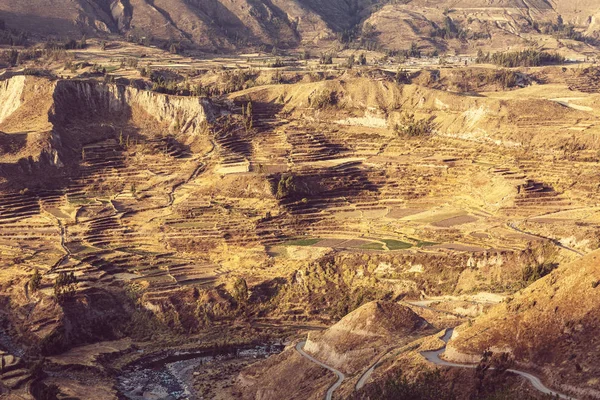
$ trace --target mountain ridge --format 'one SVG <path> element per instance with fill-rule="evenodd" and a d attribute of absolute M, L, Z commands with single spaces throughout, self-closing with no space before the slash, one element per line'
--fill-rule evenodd
<path fill-rule="evenodd" d="M 544 0 L 504 0 L 496 3 L 488 0 L 451 2 L 436 0 L 389 1 L 365 0 L 320 2 L 312 0 L 214 0 L 207 2 L 192 0 L 53 0 L 34 0 L 30 2 L 0 0 L 0 17 L 9 27 L 45 37 L 77 38 L 83 35 L 106 37 L 120 35 L 135 40 L 151 38 L 158 42 L 179 42 L 188 47 L 208 51 L 231 51 L 255 48 L 331 47 L 337 39 L 347 44 L 349 38 L 361 37 L 361 42 L 372 41 L 383 49 L 396 50 L 405 47 L 408 40 L 439 49 L 488 47 L 523 44 L 542 31 L 535 24 L 563 23 L 587 38 L 596 38 L 600 31 L 598 20 L 600 6 L 591 1 L 568 2 L 558 1 L 552 4 Z"/>

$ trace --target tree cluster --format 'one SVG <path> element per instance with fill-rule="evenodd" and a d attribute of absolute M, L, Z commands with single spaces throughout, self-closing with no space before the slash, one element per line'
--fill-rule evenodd
<path fill-rule="evenodd" d="M 508 68 L 519 67 L 530 67 L 557 64 L 561 64 L 565 62 L 565 58 L 557 53 L 553 53 L 531 49 L 527 50 L 508 52 L 489 53 L 485 54 L 481 51 L 478 52 L 476 63 L 490 63 Z"/>

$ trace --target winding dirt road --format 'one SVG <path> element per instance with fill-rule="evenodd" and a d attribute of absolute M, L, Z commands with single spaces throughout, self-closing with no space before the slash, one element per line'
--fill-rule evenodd
<path fill-rule="evenodd" d="M 529 232 L 523 230 L 517 227 L 515 223 L 510 222 L 506 224 L 509 228 L 519 233 L 535 237 L 541 239 L 550 241 L 558 247 L 576 254 L 579 256 L 584 256 L 585 254 L 577 250 L 564 245 L 558 240 Z"/>
<path fill-rule="evenodd" d="M 567 399 L 576 400 L 573 398 L 554 391 L 544 385 L 539 378 L 529 373 L 513 369 L 508 369 L 507 371 L 520 376 L 530 381 L 534 388 L 543 393 L 563 399 Z M 439 350 L 421 352 L 421 355 L 430 362 L 436 365 L 447 367 L 462 368 L 473 369 L 478 366 L 475 364 L 460 364 L 448 362 L 440 358 L 440 355 L 444 353 L 446 349 L 446 345 Z M 444 335 L 441 339 L 445 343 L 447 344 L 453 333 L 454 329 L 447 329 Z"/>
<path fill-rule="evenodd" d="M 326 400 L 332 400 L 333 392 L 339 388 L 345 379 L 345 375 L 340 371 L 321 362 L 308 354 L 304 352 L 303 348 L 306 342 L 307 341 L 302 341 L 297 344 L 295 348 L 301 355 L 309 360 L 314 363 L 322 367 L 327 369 L 332 372 L 335 373 L 338 379 L 328 390 L 325 397 Z"/>

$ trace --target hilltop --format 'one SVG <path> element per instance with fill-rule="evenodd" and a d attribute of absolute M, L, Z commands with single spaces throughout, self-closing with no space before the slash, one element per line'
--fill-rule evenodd
<path fill-rule="evenodd" d="M 308 339 L 303 347 L 305 352 L 331 366 L 339 369 L 351 376 L 361 372 L 384 354 L 387 349 L 399 347 L 426 335 L 430 334 L 434 331 L 428 323 L 408 308 L 394 302 L 376 301 L 367 303 L 347 315 L 335 324 L 321 332 L 311 332 Z M 265 399 L 288 398 L 318 398 L 326 388 L 325 384 L 330 381 L 329 372 L 303 357 L 294 347 L 290 347 L 280 354 L 252 366 L 241 373 L 232 392 L 234 396 L 239 394 L 248 399 L 258 396 Z M 315 385 L 306 385 L 305 381 L 310 379 Z M 344 390 L 350 389 L 350 385 L 346 383 Z"/>

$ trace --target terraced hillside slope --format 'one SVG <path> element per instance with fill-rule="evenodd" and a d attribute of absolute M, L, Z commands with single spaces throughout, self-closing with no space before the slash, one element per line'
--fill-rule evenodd
<path fill-rule="evenodd" d="M 425 335 L 480 318 L 490 307 L 561 266 L 599 248 L 598 140 L 600 125 L 597 92 L 583 89 L 596 69 L 569 65 L 519 70 L 521 86 L 504 87 L 502 71 L 488 67 L 424 69 L 403 75 L 366 66 L 344 71 L 279 70 L 279 82 L 270 66 L 230 90 L 215 90 L 231 70 L 208 71 L 199 78 L 211 99 L 183 91 L 177 96 L 157 92 L 162 88 L 90 73 L 71 79 L 25 75 L 28 71 L 10 71 L 0 83 L 0 341 L 7 369 L 0 372 L 3 393 L 31 398 L 38 391 L 59 391 L 70 397 L 133 398 L 140 395 L 226 397 L 234 383 L 243 396 L 277 397 L 278 391 L 243 390 L 261 381 L 260 368 L 273 371 L 273 382 L 298 382 L 298 398 L 322 397 L 336 380 L 330 371 L 293 348 L 306 340 L 303 352 L 346 376 L 337 393 L 349 396 L 362 393 L 358 384 L 378 383 L 386 366 L 405 361 L 408 368 L 427 366 L 419 353 L 440 342 Z M 594 393 L 598 384 L 591 378 L 572 381 L 572 387 Z M 249 365 L 286 346 L 290 348 L 264 364 Z M 304 381 L 290 381 L 290 372 L 306 371 Z M 466 78 L 473 89 L 455 91 Z"/>

